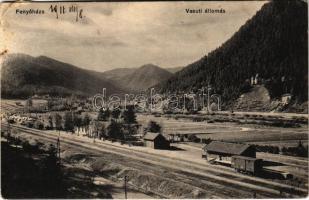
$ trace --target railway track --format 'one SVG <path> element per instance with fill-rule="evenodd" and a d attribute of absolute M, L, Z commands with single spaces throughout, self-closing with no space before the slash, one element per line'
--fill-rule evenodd
<path fill-rule="evenodd" d="M 115 154 L 136 160 L 140 162 L 148 163 L 168 169 L 176 171 L 178 180 L 203 189 L 216 188 L 220 189 L 217 194 L 221 194 L 230 195 L 227 197 L 239 197 L 238 192 L 245 193 L 249 195 L 254 192 L 258 194 L 262 197 L 280 197 L 280 191 L 286 193 L 291 193 L 296 197 L 307 195 L 307 190 L 303 188 L 297 188 L 287 185 L 266 180 L 259 178 L 247 176 L 242 174 L 238 174 L 230 170 L 225 169 L 219 166 L 215 166 L 203 165 L 199 163 L 190 162 L 175 158 L 163 157 L 160 155 L 134 150 L 127 147 L 120 147 L 116 145 L 105 144 L 97 142 L 96 145 L 89 141 L 82 140 L 78 138 L 70 136 L 62 136 L 61 141 L 62 145 L 68 145 L 85 151 L 91 151 L 95 150 L 99 152 L 107 152 L 115 155 Z M 57 138 L 57 134 L 49 134 L 33 129 L 12 125 L 19 130 L 27 133 L 44 140 L 48 140 L 54 142 Z M 145 169 L 145 164 L 140 165 L 133 161 L 132 167 L 143 169 Z M 155 174 L 158 174 L 158 170 L 149 167 L 147 168 Z"/>

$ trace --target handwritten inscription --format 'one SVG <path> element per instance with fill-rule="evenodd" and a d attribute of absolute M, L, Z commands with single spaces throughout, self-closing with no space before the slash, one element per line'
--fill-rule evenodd
<path fill-rule="evenodd" d="M 76 5 L 72 5 L 68 7 L 61 5 L 62 6 L 56 5 L 51 5 L 49 9 L 51 11 L 49 12 L 55 13 L 57 20 L 59 17 L 59 15 L 63 15 L 69 13 L 74 13 L 75 15 L 76 21 L 78 21 L 78 19 L 82 19 L 83 17 L 83 9 L 81 9 Z"/>
<path fill-rule="evenodd" d="M 77 5 L 73 5 L 67 6 L 59 4 L 55 4 L 57 5 L 50 5 L 48 9 L 44 10 L 45 9 L 32 9 L 34 8 L 26 9 L 17 9 L 15 10 L 15 14 L 22 15 L 43 15 L 47 13 L 53 13 L 58 20 L 60 17 L 61 16 L 70 14 L 74 16 L 76 21 L 85 17 L 83 9 L 79 8 L 79 6 Z M 47 12 L 45 11 L 48 10 Z"/>

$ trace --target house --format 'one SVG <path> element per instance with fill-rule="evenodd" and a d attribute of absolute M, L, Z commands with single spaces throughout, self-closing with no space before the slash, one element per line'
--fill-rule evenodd
<path fill-rule="evenodd" d="M 292 98 L 292 95 L 288 93 L 284 94 L 281 96 L 281 101 L 283 105 L 285 105 L 289 104 Z"/>
<path fill-rule="evenodd" d="M 154 149 L 169 149 L 170 145 L 170 143 L 162 134 L 158 133 L 147 132 L 144 136 L 143 138 L 144 142 L 144 146 L 153 148 Z"/>
<path fill-rule="evenodd" d="M 203 153 L 202 157 L 206 158 L 207 161 L 213 161 L 230 163 L 232 159 L 232 156 L 244 156 L 254 158 L 256 157 L 256 149 L 252 145 L 236 143 L 223 142 L 219 141 L 213 141 L 207 145 L 206 144 L 203 148 Z"/>
<path fill-rule="evenodd" d="M 74 129 L 74 133 L 78 133 L 76 134 L 86 136 L 92 134 L 92 130 L 93 131 L 91 126 L 79 126 L 81 127 L 75 126 Z"/>
<path fill-rule="evenodd" d="M 252 87 L 254 84 L 254 78 L 255 77 L 251 76 L 251 81 L 250 82 Z"/>
<path fill-rule="evenodd" d="M 254 81 L 254 83 L 255 85 L 260 84 L 260 79 L 259 74 L 256 74 Z"/>
<path fill-rule="evenodd" d="M 260 79 L 258 72 L 256 75 L 251 77 L 251 81 L 250 81 L 252 86 L 255 85 L 257 85 L 261 83 L 262 82 L 263 82 L 261 77 Z"/>

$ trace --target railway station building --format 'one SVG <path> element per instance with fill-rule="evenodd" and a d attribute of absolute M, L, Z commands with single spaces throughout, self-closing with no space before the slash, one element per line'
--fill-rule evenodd
<path fill-rule="evenodd" d="M 254 146 L 246 144 L 234 143 L 217 141 L 213 141 L 207 145 L 206 144 L 203 148 L 203 152 L 202 157 L 203 157 L 208 161 L 213 161 L 220 162 L 225 163 L 223 162 L 230 163 L 231 163 L 232 157 L 233 156 L 244 156 L 254 158 L 256 157 L 256 150 Z"/>
<path fill-rule="evenodd" d="M 155 149 L 169 149 L 170 147 L 170 143 L 162 134 L 158 133 L 147 132 L 144 136 L 143 138 L 144 144 L 144 146 L 149 147 Z"/>

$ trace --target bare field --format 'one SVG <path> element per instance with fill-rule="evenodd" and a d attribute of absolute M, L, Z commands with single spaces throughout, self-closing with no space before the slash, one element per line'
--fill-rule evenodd
<path fill-rule="evenodd" d="M 268 127 L 260 125 L 245 124 L 239 125 L 240 124 L 226 122 L 220 123 L 207 123 L 206 121 L 198 122 L 193 122 L 187 119 L 175 119 L 163 117 L 156 117 L 149 115 L 139 115 L 137 119 L 141 124 L 146 125 L 148 121 L 152 120 L 158 122 L 162 126 L 164 134 L 196 134 L 200 138 L 210 139 L 215 140 L 221 140 L 235 142 L 246 142 L 254 144 L 276 145 L 281 146 L 285 145 L 292 146 L 298 143 L 299 139 L 306 142 L 303 144 L 307 144 L 308 138 L 308 125 L 303 125 L 300 127 L 294 128 Z"/>
<path fill-rule="evenodd" d="M 24 107 L 25 101 L 24 100 L 14 99 L 16 100 L 12 99 L 8 100 L 9 99 L 1 99 L 1 111 L 2 113 L 7 112 L 13 112 L 17 110 L 15 109 L 19 109 Z M 20 103 L 20 105 L 16 105 L 18 104 Z"/>
<path fill-rule="evenodd" d="M 1 99 L 1 112 L 12 112 L 21 111 L 21 113 L 24 109 L 25 103 L 27 101 L 20 99 Z M 47 104 L 47 100 L 39 99 L 32 99 L 32 102 L 34 107 L 42 105 L 46 105 Z"/>

